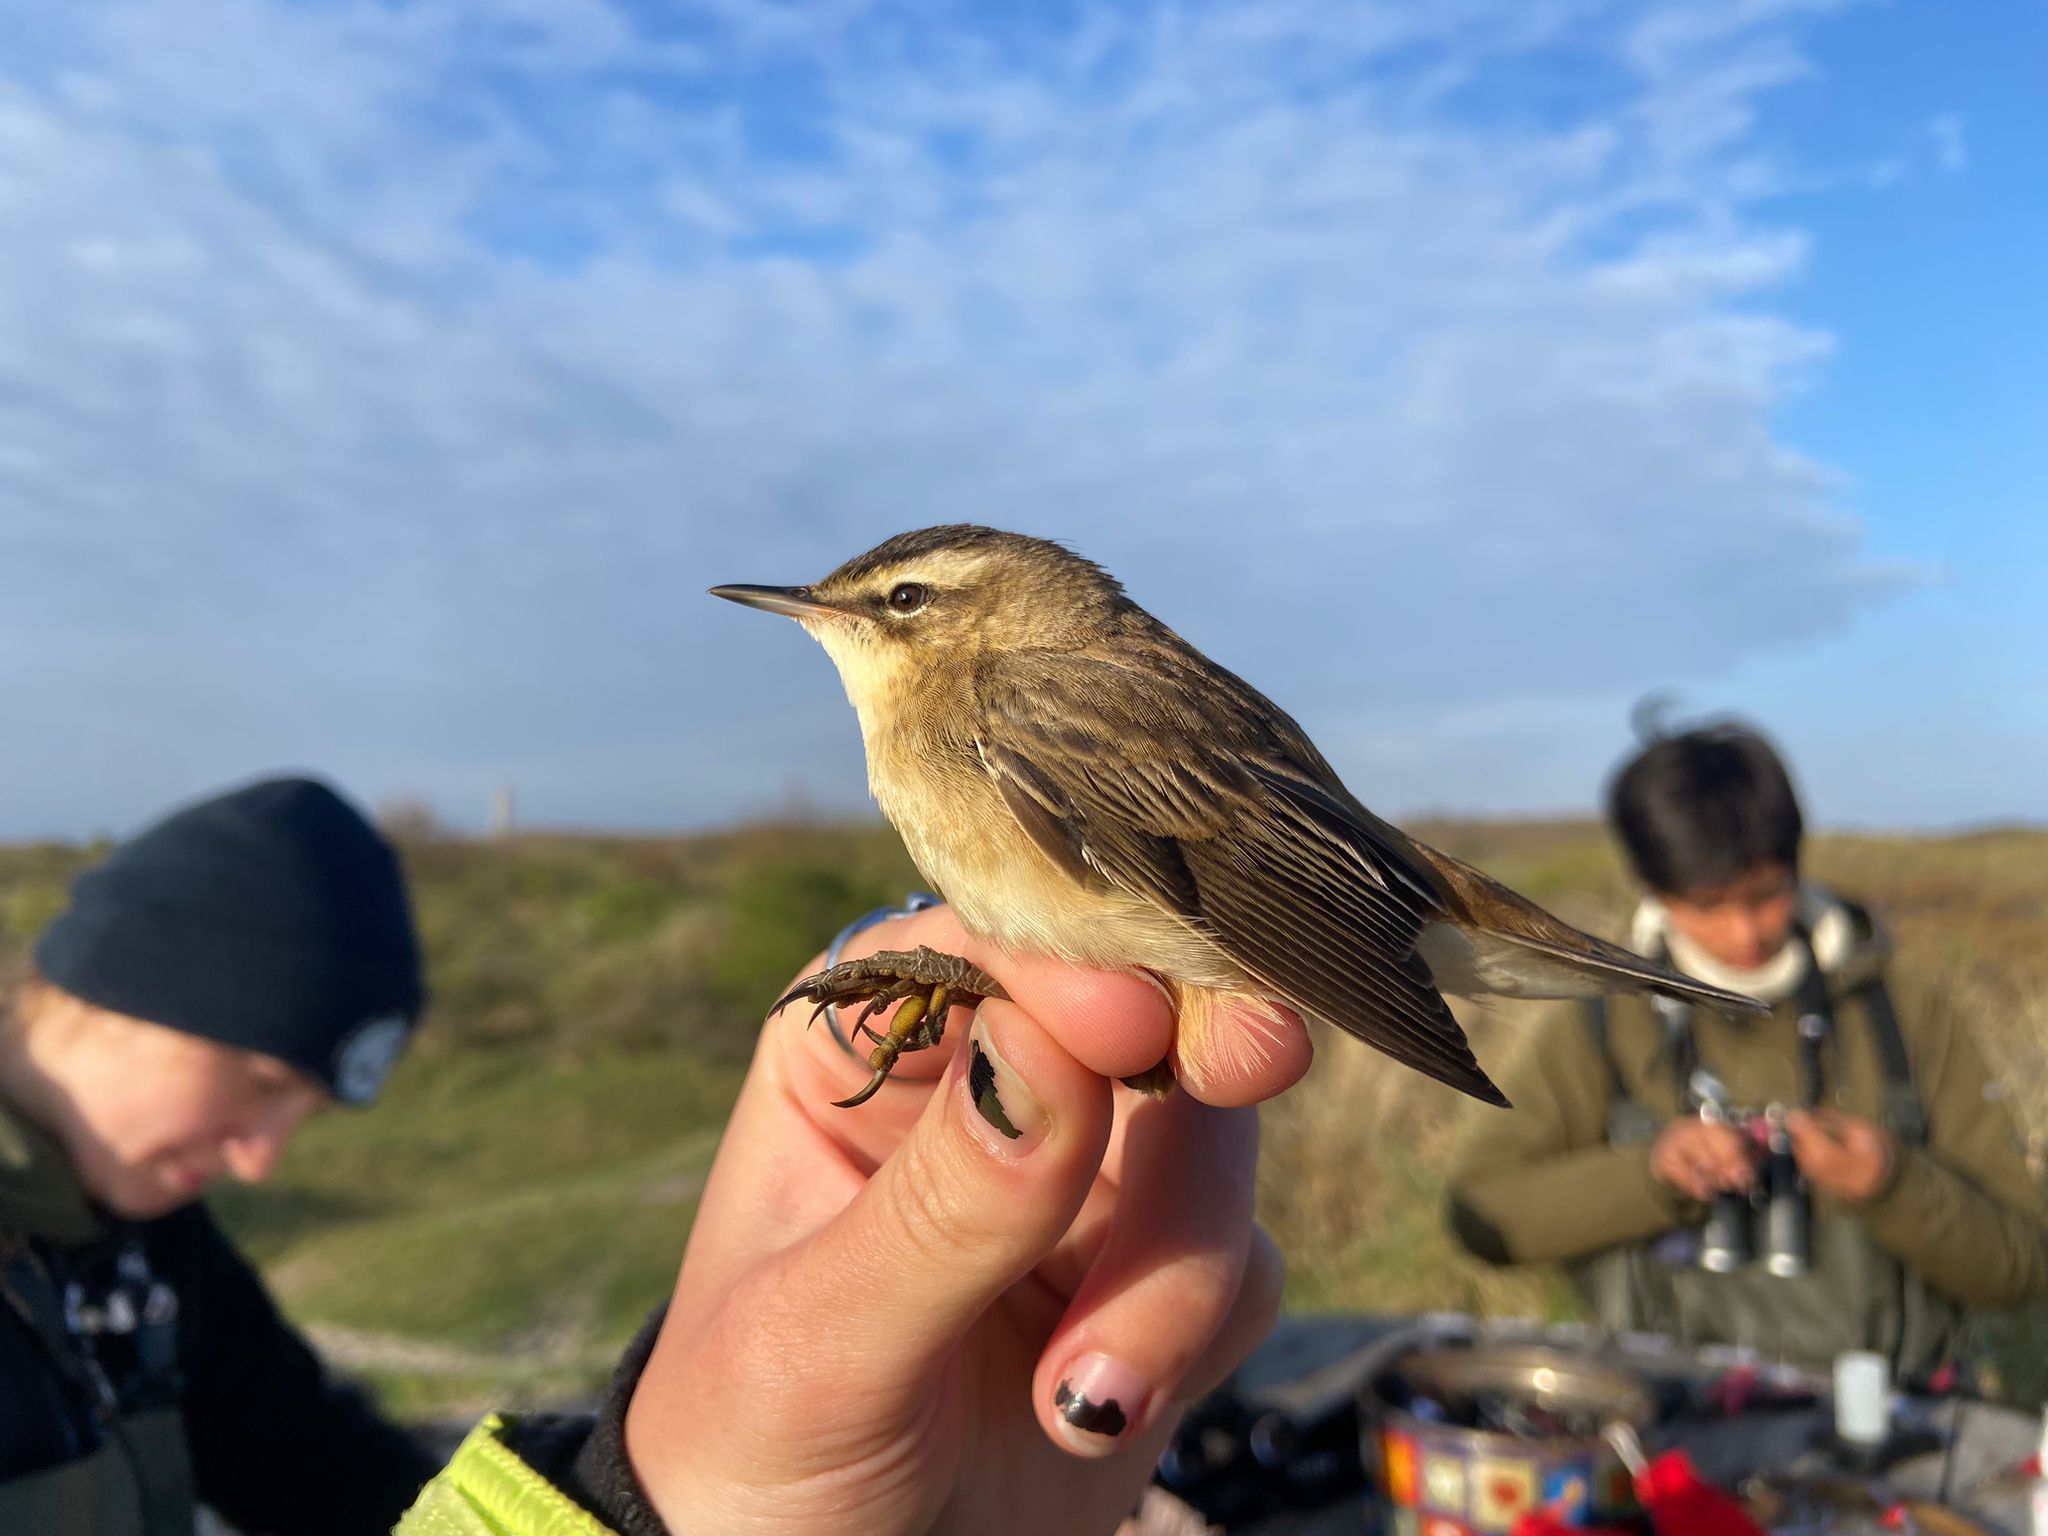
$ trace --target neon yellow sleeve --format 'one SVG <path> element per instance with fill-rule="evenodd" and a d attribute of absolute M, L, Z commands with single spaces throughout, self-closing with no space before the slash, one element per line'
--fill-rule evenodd
<path fill-rule="evenodd" d="M 468 1435 L 446 1467 L 430 1481 L 396 1528 L 394 1536 L 614 1536 L 613 1531 L 535 1471 L 504 1442 L 504 1420 L 492 1414 Z"/>

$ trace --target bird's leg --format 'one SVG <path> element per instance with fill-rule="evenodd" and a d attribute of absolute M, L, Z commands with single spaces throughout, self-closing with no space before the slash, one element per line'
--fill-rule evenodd
<path fill-rule="evenodd" d="M 1007 994 L 993 978 L 961 957 L 920 946 L 911 952 L 882 951 L 859 960 L 844 962 L 801 981 L 774 1005 L 771 1016 L 800 998 L 814 1003 L 811 1023 L 830 1006 L 867 1002 L 849 1032 L 877 1042 L 867 1060 L 875 1075 L 865 1087 L 836 1106 L 850 1108 L 866 1102 L 888 1078 L 900 1054 L 936 1046 L 943 1038 L 947 1014 L 956 1003 L 975 1004 L 988 997 L 1007 1001 Z M 901 1002 L 885 1033 L 877 1033 L 867 1021 L 892 1003 Z"/>
<path fill-rule="evenodd" d="M 1174 1089 L 1176 1078 L 1170 1055 L 1145 1071 L 1120 1079 L 1126 1086 L 1154 1098 L 1164 1098 Z"/>
<path fill-rule="evenodd" d="M 1153 1098 L 1164 1098 L 1173 1090 L 1176 1080 L 1170 1052 L 1146 1071 L 1119 1079 L 1125 1086 Z M 1171 1011 L 1178 1015 L 1181 1008 L 1181 997 L 1176 988 L 1157 972 L 1140 966 L 1134 974 L 1153 988 Z"/>

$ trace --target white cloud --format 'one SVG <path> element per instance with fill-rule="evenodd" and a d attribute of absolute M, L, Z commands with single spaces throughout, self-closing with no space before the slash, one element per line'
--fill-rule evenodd
<path fill-rule="evenodd" d="M 526 778 L 533 815 L 692 820 L 790 782 L 790 709 L 818 709 L 841 795 L 855 780 L 825 663 L 697 595 L 714 579 L 803 579 L 898 527 L 962 516 L 1067 536 L 1124 574 L 1136 594 L 1337 739 L 1393 717 L 1424 744 L 1543 701 L 1601 699 L 1837 631 L 1904 578 L 1869 559 L 1828 475 L 1773 437 L 1772 414 L 1826 357 L 1830 340 L 1769 306 L 1807 257 L 1807 237 L 1760 212 L 1757 101 L 1803 74 L 1795 5 L 1243 3 L 1097 9 L 1070 31 L 881 3 L 815 7 L 728 0 L 652 36 L 645 15 L 597 0 L 290 7 L 259 0 L 154 0 L 77 8 L 40 23 L 39 69 L 0 83 L 0 556 L 26 587 L 0 608 L 0 710 L 91 716 L 74 746 L 53 742 L 20 818 L 70 825 L 282 757 L 325 762 L 375 791 Z M 1537 115 L 1493 110 L 1524 75 L 1563 58 L 1586 83 Z M 1430 799 L 1433 780 L 1389 761 L 1380 798 Z"/>
<path fill-rule="evenodd" d="M 1927 132 L 1932 144 L 1937 166 L 1945 173 L 1956 174 L 1967 168 L 1969 161 L 1967 137 L 1964 121 L 1959 113 L 1945 112 L 1932 117 L 1927 124 Z"/>

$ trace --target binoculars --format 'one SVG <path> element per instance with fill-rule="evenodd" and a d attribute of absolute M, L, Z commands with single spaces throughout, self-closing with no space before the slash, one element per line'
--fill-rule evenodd
<path fill-rule="evenodd" d="M 1812 1264 L 1812 1208 L 1810 1192 L 1793 1156 L 1785 1104 L 1773 1102 L 1758 1110 L 1731 1106 L 1725 1088 L 1712 1074 L 1702 1071 L 1693 1073 L 1688 1092 L 1702 1121 L 1730 1126 L 1753 1148 L 1759 1175 L 1748 1191 L 1721 1191 L 1713 1197 L 1701 1235 L 1697 1264 L 1714 1273 L 1732 1273 L 1760 1259 L 1767 1273 L 1786 1279 L 1807 1274 Z"/>

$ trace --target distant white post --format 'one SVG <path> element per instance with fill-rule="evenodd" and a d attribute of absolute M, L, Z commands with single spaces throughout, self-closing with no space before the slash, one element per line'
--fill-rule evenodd
<path fill-rule="evenodd" d="M 514 789 L 510 784 L 501 784 L 494 789 L 490 798 L 489 825 L 491 836 L 495 839 L 504 839 L 514 831 L 516 818 Z"/>

